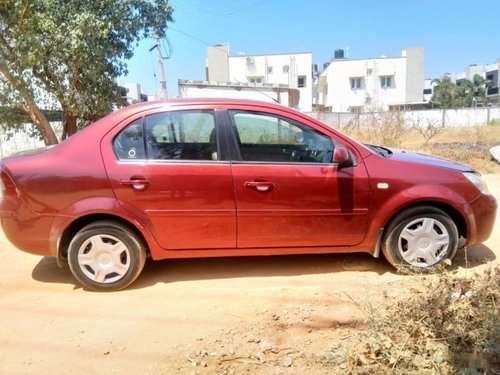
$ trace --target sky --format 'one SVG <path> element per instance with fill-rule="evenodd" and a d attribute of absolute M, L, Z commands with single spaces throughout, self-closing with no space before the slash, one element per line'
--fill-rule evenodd
<path fill-rule="evenodd" d="M 169 0 L 174 9 L 174 22 L 168 25 L 167 36 L 173 48 L 172 56 L 164 62 L 169 97 L 178 97 L 177 83 L 179 79 L 204 80 L 206 52 L 207 46 L 217 44 L 229 44 L 230 55 L 312 52 L 313 60 L 320 67 L 333 58 L 335 49 L 348 49 L 349 58 L 370 58 L 382 56 L 400 56 L 403 49 L 415 46 L 424 47 L 426 78 L 437 78 L 448 72 L 462 72 L 469 64 L 491 64 L 500 58 L 500 0 L 484 0 L 477 2 L 458 0 L 372 0 L 368 1 L 344 0 L 189 0 Z M 132 82 L 141 84 L 143 93 L 152 94 L 159 88 L 156 52 L 148 50 L 156 43 L 152 40 L 142 40 L 136 48 L 133 57 L 128 63 L 128 75 L 120 78 L 119 82 Z"/>

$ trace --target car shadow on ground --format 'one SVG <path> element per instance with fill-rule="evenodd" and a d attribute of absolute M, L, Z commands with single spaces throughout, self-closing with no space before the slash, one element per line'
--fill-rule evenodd
<path fill-rule="evenodd" d="M 182 281 L 227 279 L 257 277 L 268 277 L 314 275 L 351 271 L 370 272 L 381 274 L 395 271 L 383 260 L 374 258 L 368 254 L 312 254 L 310 255 L 262 256 L 248 257 L 211 258 L 189 259 L 182 259 L 171 261 L 163 261 L 159 262 L 149 261 L 142 275 L 132 287 L 141 287 L 161 282 L 168 283 Z"/>
<path fill-rule="evenodd" d="M 294 276 L 349 272 L 372 272 L 380 275 L 396 272 L 382 256 L 378 259 L 366 253 L 358 253 L 354 254 L 323 254 L 275 256 L 180 259 L 157 261 L 148 260 L 142 274 L 128 289 L 138 289 L 161 283 L 169 283 L 185 281 L 228 279 L 254 277 Z M 58 267 L 54 258 L 44 257 L 34 268 L 32 274 L 33 279 L 42 282 L 72 284 L 79 288 L 68 267 L 62 268 Z M 473 246 L 466 251 L 462 248 L 458 251 L 451 269 L 466 268 L 474 268 L 482 264 L 494 261 L 496 257 L 492 250 L 483 244 Z"/>
<path fill-rule="evenodd" d="M 395 271 L 383 258 L 377 259 L 368 254 L 360 253 L 358 254 L 324 254 L 271 256 L 210 258 L 172 259 L 159 261 L 147 260 L 145 267 L 138 279 L 128 288 L 140 288 L 159 283 L 169 283 L 183 281 L 207 280 L 256 277 L 294 276 L 333 273 L 349 271 L 372 272 L 382 274 Z M 57 267 L 55 258 L 44 256 L 34 268 L 32 274 L 33 279 L 41 282 L 54 283 L 77 284 L 68 267 L 62 268 Z"/>

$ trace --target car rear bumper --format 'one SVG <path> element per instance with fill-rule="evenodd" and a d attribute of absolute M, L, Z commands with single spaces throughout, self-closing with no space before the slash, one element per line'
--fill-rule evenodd
<path fill-rule="evenodd" d="M 14 246 L 23 251 L 39 255 L 48 256 L 56 255 L 51 253 L 50 238 L 50 232 L 54 217 L 47 215 L 38 215 L 29 210 L 26 206 L 22 205 L 14 211 L 6 210 L 0 203 L 0 218 L 2 228 L 6 237 Z"/>

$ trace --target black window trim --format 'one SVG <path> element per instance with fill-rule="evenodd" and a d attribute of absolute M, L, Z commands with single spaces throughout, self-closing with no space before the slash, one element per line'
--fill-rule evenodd
<path fill-rule="evenodd" d="M 141 164 L 145 165 L 160 164 L 229 164 L 229 158 L 230 150 L 225 122 L 226 122 L 225 115 L 226 111 L 217 108 L 207 109 L 175 109 L 169 110 L 163 110 L 142 116 L 131 121 L 121 128 L 121 130 L 112 138 L 111 145 L 116 162 L 128 164 Z M 152 115 L 163 113 L 172 113 L 175 112 L 204 112 L 213 114 L 215 124 L 218 160 L 175 159 L 150 159 L 147 145 L 146 128 L 146 117 Z M 121 133 L 125 129 L 129 126 L 140 121 L 143 135 L 144 153 L 145 157 L 140 159 L 121 159 L 116 153 L 114 147 L 115 140 Z"/>
<path fill-rule="evenodd" d="M 305 127 L 312 129 L 322 135 L 329 138 L 335 146 L 339 141 L 319 130 L 315 128 L 292 119 L 274 113 L 258 110 L 239 108 L 231 108 L 226 110 L 225 109 L 226 116 L 225 121 L 226 129 L 228 137 L 227 138 L 230 148 L 229 161 L 233 164 L 282 165 L 319 166 L 335 166 L 339 163 L 334 163 L 332 159 L 330 163 L 316 162 L 278 161 L 249 161 L 243 160 L 239 146 L 238 137 L 236 129 L 236 125 L 230 112 L 250 113 L 259 115 L 272 116 L 294 124 L 297 123 Z"/>

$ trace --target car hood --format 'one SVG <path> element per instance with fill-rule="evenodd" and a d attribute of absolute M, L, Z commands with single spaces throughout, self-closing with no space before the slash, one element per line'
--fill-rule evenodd
<path fill-rule="evenodd" d="M 425 154 L 402 150 L 389 148 L 392 153 L 393 154 L 389 157 L 393 160 L 397 160 L 409 162 L 436 166 L 438 167 L 452 169 L 457 170 L 463 172 L 470 171 L 473 169 L 466 165 L 460 163 L 445 159 Z"/>

